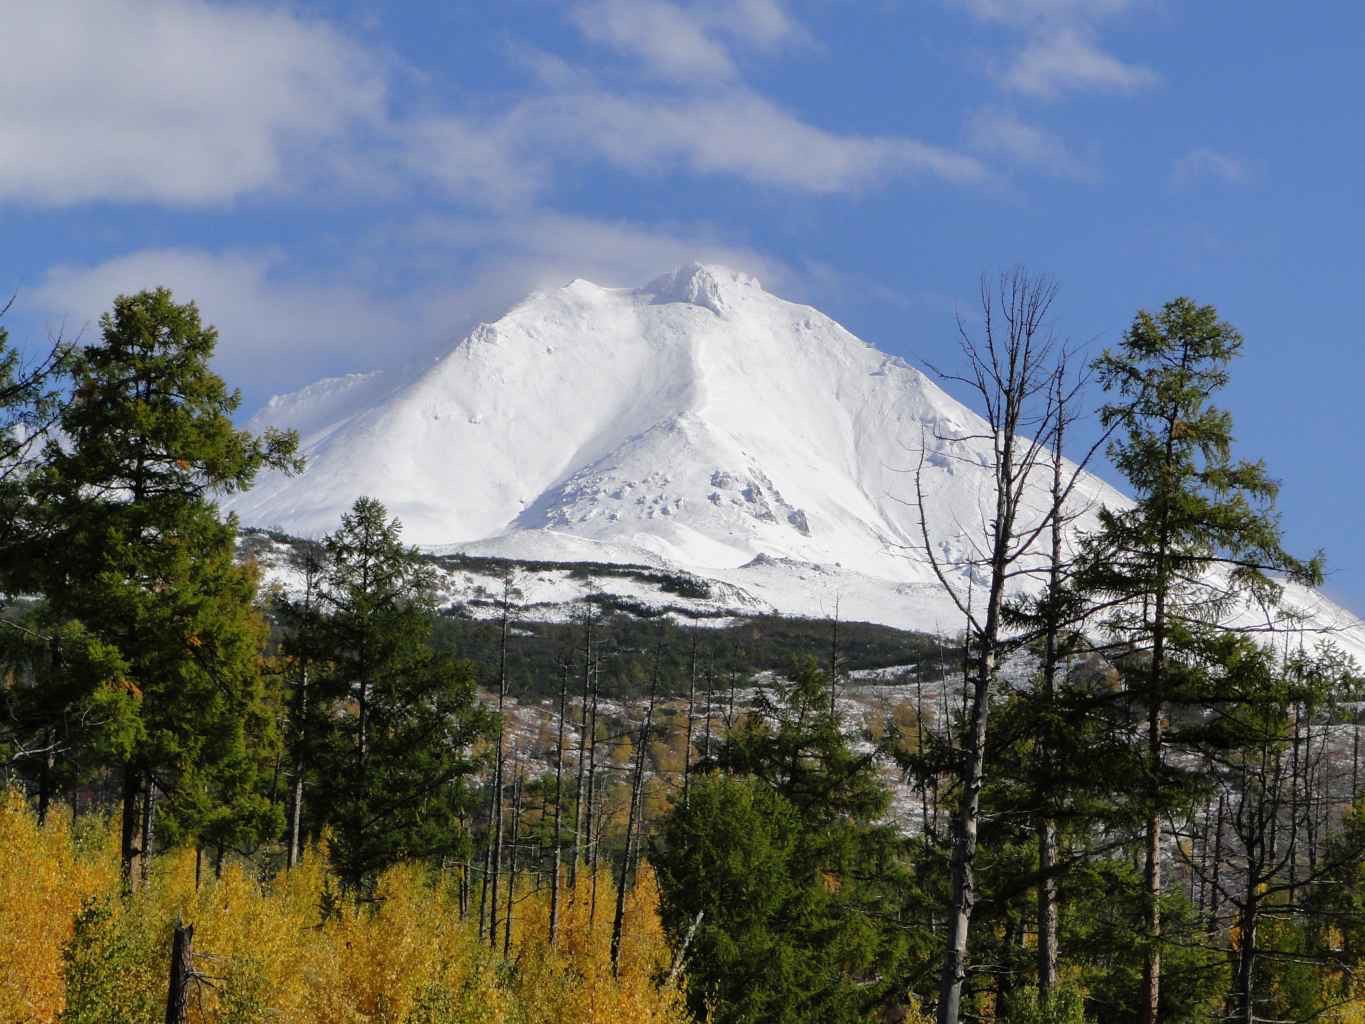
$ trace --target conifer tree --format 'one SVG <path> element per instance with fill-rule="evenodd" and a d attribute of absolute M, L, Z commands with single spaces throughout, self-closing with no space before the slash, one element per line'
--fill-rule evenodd
<path fill-rule="evenodd" d="M 1278 573 L 1311 584 L 1321 581 L 1321 560 L 1299 561 L 1283 549 L 1273 503 L 1278 488 L 1262 464 L 1233 458 L 1231 416 L 1212 404 L 1212 397 L 1228 383 L 1228 365 L 1241 349 L 1242 338 L 1213 308 L 1179 297 L 1155 313 L 1140 311 L 1117 348 L 1105 352 L 1096 363 L 1097 380 L 1112 397 L 1102 410 L 1102 423 L 1118 429 L 1108 454 L 1131 488 L 1136 503 L 1128 509 L 1101 509 L 1099 534 L 1092 541 L 1087 586 L 1113 607 L 1105 625 L 1112 638 L 1126 650 L 1124 683 L 1146 717 L 1146 841 L 1144 872 L 1147 950 L 1140 1015 L 1143 1024 L 1153 1024 L 1159 1016 L 1163 819 L 1172 802 L 1181 800 L 1180 773 L 1165 757 L 1166 716 L 1172 702 L 1199 704 L 1200 665 L 1206 664 L 1229 615 L 1252 603 L 1270 613 L 1279 598 Z"/>
<path fill-rule="evenodd" d="M 431 639 L 434 602 L 432 571 L 401 540 L 401 526 L 377 500 L 361 497 L 343 517 L 339 529 L 323 540 L 324 568 L 316 603 L 318 644 L 328 657 L 311 687 L 318 767 L 317 817 L 334 829 L 330 853 L 342 884 L 356 898 L 365 898 L 379 871 L 400 860 L 449 854 L 459 859 L 467 854 L 463 822 L 474 809 L 469 783 L 481 763 L 473 750 L 476 741 L 493 737 L 493 718 L 476 700 L 474 666 L 433 650 Z"/>
<path fill-rule="evenodd" d="M 0 765 L 32 780 L 38 790 L 40 818 L 44 814 L 60 777 L 69 773 L 69 758 L 58 758 L 78 741 L 79 725 L 92 719 L 86 715 L 59 721 L 50 712 L 64 701 L 60 676 L 62 640 L 33 615 L 18 611 L 0 616 L 0 665 L 14 681 L 0 690 Z M 60 378 L 69 367 L 73 348 L 58 338 L 43 358 L 26 364 L 0 325 L 0 611 L 6 611 L 6 601 L 23 588 L 19 578 L 28 549 L 25 541 L 34 523 L 25 485 L 48 432 L 61 410 Z M 7 302 L 0 310 L 1 317 L 11 308 Z"/>
<path fill-rule="evenodd" d="M 52 629 L 65 622 L 81 646 L 70 671 L 81 674 L 69 699 L 122 700 L 124 712 L 102 742 L 122 773 L 122 861 L 127 881 L 136 885 L 138 858 L 146 855 L 152 803 L 159 796 L 157 827 L 172 841 L 212 831 L 219 842 L 259 833 L 273 821 L 268 802 L 253 786 L 253 769 L 262 744 L 273 742 L 259 658 L 265 627 L 254 606 L 256 575 L 235 561 L 236 523 L 219 515 L 214 496 L 248 487 L 262 466 L 295 469 L 296 436 L 273 431 L 259 438 L 235 428 L 230 419 L 240 400 L 209 367 L 218 333 L 202 323 L 194 303 L 177 304 L 165 288 L 119 297 L 101 321 L 102 339 L 72 356 L 70 398 L 60 414 L 61 440 L 49 439 L 27 495 L 36 530 L 21 559 L 19 577 L 46 596 Z"/>
<path fill-rule="evenodd" d="M 676 803 L 664 821 L 651 857 L 659 873 L 664 921 L 677 942 L 693 932 L 687 955 L 689 998 L 699 1016 L 711 1011 L 716 1022 L 771 1020 L 808 1022 L 863 1021 L 874 1010 L 904 997 L 909 945 L 923 919 L 922 908 L 907 912 L 902 840 L 885 820 L 890 798 L 872 754 L 854 749 L 838 715 L 830 710 L 828 678 L 813 658 L 805 658 L 771 691 L 760 691 L 742 724 L 720 741 L 716 759 L 698 764 L 689 804 Z"/>

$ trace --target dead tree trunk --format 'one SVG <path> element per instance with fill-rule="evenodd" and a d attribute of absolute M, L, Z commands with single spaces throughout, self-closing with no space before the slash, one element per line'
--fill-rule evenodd
<path fill-rule="evenodd" d="M 595 892 L 601 829 L 601 812 L 598 799 L 597 778 L 597 766 L 595 754 L 598 712 L 598 699 L 600 680 L 600 664 L 595 664 L 592 670 L 588 719 L 587 770 L 587 786 L 586 805 L 584 817 L 585 861 L 590 871 Z"/>
<path fill-rule="evenodd" d="M 496 739 L 490 868 L 490 920 L 489 939 L 491 948 L 497 949 L 497 921 L 499 890 L 499 876 L 502 856 L 503 802 L 502 798 L 504 757 L 504 708 L 507 689 L 507 651 L 512 589 L 512 578 L 510 574 L 504 578 L 500 629 L 498 691 L 498 734 Z"/>
<path fill-rule="evenodd" d="M 683 778 L 683 808 L 689 806 L 693 726 L 697 678 L 697 636 L 695 627 L 693 627 L 691 641 L 690 678 L 685 735 Z"/>
<path fill-rule="evenodd" d="M 512 931 L 515 893 L 517 877 L 519 826 L 522 792 L 522 774 L 519 766 L 514 785 L 512 831 L 510 844 L 511 848 L 507 889 L 506 908 L 504 918 L 503 959 L 509 958 Z"/>
<path fill-rule="evenodd" d="M 150 858 L 155 809 L 155 787 L 151 774 L 146 772 L 144 783 L 141 812 L 140 849 L 140 879 L 143 884 L 148 880 L 150 868 Z"/>
<path fill-rule="evenodd" d="M 656 646 L 650 694 L 645 716 L 641 728 L 637 747 L 626 833 L 626 847 L 621 863 L 611 941 L 610 954 L 613 975 L 618 976 L 627 884 L 627 873 L 630 865 L 632 841 L 641 802 L 645 753 L 648 743 L 659 680 L 661 637 Z"/>
<path fill-rule="evenodd" d="M 1044 609 L 1044 656 L 1042 670 L 1042 695 L 1045 705 L 1043 735 L 1039 736 L 1038 754 L 1046 779 L 1051 773 L 1052 744 L 1048 734 L 1053 728 L 1057 675 L 1060 658 L 1059 642 L 1062 625 L 1062 581 L 1064 502 L 1065 497 L 1063 454 L 1065 432 L 1067 425 L 1066 365 L 1064 355 L 1059 362 L 1054 380 L 1055 396 L 1055 416 L 1052 441 L 1051 514 L 1048 577 Z M 1057 852 L 1057 829 L 1055 820 L 1045 810 L 1038 823 L 1039 869 L 1042 877 L 1037 890 L 1038 984 L 1040 1005 L 1048 1005 L 1056 986 L 1058 958 L 1058 883 L 1053 871 Z"/>
<path fill-rule="evenodd" d="M 568 885 L 570 898 L 575 898 L 578 862 L 582 854 L 583 800 L 585 771 L 586 767 L 585 760 L 589 729 L 588 714 L 592 668 L 592 647 L 593 605 L 588 601 L 584 611 L 584 655 L 583 682 L 578 752 L 577 775 L 574 798 L 574 811 L 572 855 L 569 861 Z"/>
<path fill-rule="evenodd" d="M 562 859 L 562 815 L 563 803 L 562 794 L 565 722 L 567 710 L 567 700 L 569 669 L 569 661 L 566 655 L 562 668 L 556 759 L 554 825 L 554 844 L 551 894 L 548 933 L 548 942 L 552 947 L 556 942 L 559 914 Z"/>
<path fill-rule="evenodd" d="M 938 442 L 990 442 L 994 491 L 994 513 L 977 545 L 981 557 L 947 566 L 930 534 L 924 483 L 928 441 L 923 437 L 914 482 L 924 551 L 941 585 L 967 619 L 967 641 L 972 653 L 965 738 L 957 770 L 960 801 L 952 826 L 951 863 L 951 905 L 940 973 L 939 1024 L 959 1024 L 966 973 L 969 932 L 976 899 L 975 866 L 990 698 L 1002 650 L 1001 617 L 1006 584 L 1021 556 L 1029 552 L 1050 519 L 1045 513 L 1037 522 L 1021 523 L 1027 485 L 1046 445 L 1045 439 L 1025 437 L 1027 424 L 1052 422 L 1056 370 L 1050 363 L 1053 348 L 1044 324 L 1057 288 L 1048 278 L 1031 279 L 1022 270 L 1002 277 L 998 295 L 983 278 L 981 292 L 984 338 L 974 341 L 960 319 L 961 348 L 968 364 L 964 375 L 945 375 L 976 390 L 984 402 L 989 435 L 937 437 Z M 988 575 L 984 608 L 975 613 L 948 576 L 966 572 L 970 581 L 982 570 Z"/>
<path fill-rule="evenodd" d="M 290 800 L 287 845 L 287 868 L 293 869 L 301 856 L 302 810 L 304 798 L 304 777 L 306 769 L 304 750 L 309 710 L 309 662 L 314 650 L 306 638 L 300 653 L 298 682 L 292 706 L 293 778 Z M 322 563 L 315 545 L 311 542 L 305 546 L 298 566 L 304 574 L 303 629 L 311 629 L 313 621 L 313 598 L 321 576 Z"/>

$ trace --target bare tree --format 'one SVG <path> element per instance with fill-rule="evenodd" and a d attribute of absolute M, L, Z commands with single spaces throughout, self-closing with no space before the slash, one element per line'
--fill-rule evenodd
<path fill-rule="evenodd" d="M 642 722 L 635 754 L 635 761 L 626 831 L 626 844 L 622 859 L 617 889 L 610 953 L 613 975 L 618 974 L 624 919 L 624 913 L 628 876 L 632 854 L 633 839 L 642 810 L 642 799 L 645 755 L 647 750 L 659 681 L 662 640 L 662 632 L 656 643 L 650 691 L 646 712 Z"/>
<path fill-rule="evenodd" d="M 974 336 L 961 316 L 958 320 L 960 345 L 966 366 L 964 373 L 939 375 L 973 389 L 983 408 L 987 433 L 937 436 L 937 442 L 990 443 L 993 512 L 960 560 L 952 563 L 939 552 L 930 533 L 924 470 L 929 439 L 923 438 L 914 484 L 924 549 L 935 575 L 966 620 L 969 675 L 964 741 L 956 773 L 960 796 L 951 834 L 951 909 L 940 976 L 939 1024 L 958 1024 L 967 969 L 967 943 L 976 896 L 974 875 L 990 694 L 1007 644 L 1001 625 L 1007 586 L 1030 569 L 1020 561 L 1036 553 L 1034 545 L 1053 518 L 1050 512 L 1034 513 L 1026 499 L 1047 452 L 1047 430 L 1056 413 L 1056 347 L 1047 322 L 1058 289 L 1054 281 L 1017 269 L 1001 276 L 997 286 L 984 277 L 980 286 L 982 325 L 980 337 Z M 979 608 L 949 577 L 963 572 L 973 589 L 979 577 L 986 594 Z"/>
<path fill-rule="evenodd" d="M 570 660 L 567 650 L 561 666 L 561 685 L 556 752 L 554 826 L 554 843 L 551 896 L 548 931 L 548 942 L 552 946 L 556 943 L 558 925 L 562 860 L 562 822 L 563 800 L 564 735 L 567 712 L 567 700 Z"/>
<path fill-rule="evenodd" d="M 583 799 L 586 762 L 586 746 L 589 741 L 589 724 L 588 717 L 591 679 L 592 675 L 592 649 L 595 606 L 589 601 L 585 603 L 583 614 L 584 644 L 583 686 L 581 703 L 576 785 L 574 799 L 573 847 L 569 865 L 568 885 L 571 899 L 576 891 L 577 869 L 584 846 L 582 837 L 583 821 Z"/>
<path fill-rule="evenodd" d="M 508 639 L 513 598 L 521 595 L 515 584 L 514 573 L 509 571 L 504 575 L 500 607 L 500 622 L 497 708 L 499 725 L 496 739 L 491 821 L 491 833 L 489 861 L 490 881 L 490 911 L 489 942 L 491 948 L 497 949 L 497 922 L 503 831 L 504 741 L 506 731 L 504 717 L 505 699 L 507 695 L 507 665 Z"/>

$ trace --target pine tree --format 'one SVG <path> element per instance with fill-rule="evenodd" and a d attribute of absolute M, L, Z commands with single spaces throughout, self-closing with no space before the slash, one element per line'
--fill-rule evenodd
<path fill-rule="evenodd" d="M 0 613 L 0 668 L 11 677 L 10 685 L 0 688 L 0 765 L 31 781 L 38 792 L 40 818 L 44 814 L 55 789 L 70 772 L 70 758 L 58 757 L 76 746 L 89 715 L 59 720 L 51 712 L 69 696 L 62 691 L 62 637 L 46 629 L 36 615 L 6 608 L 6 600 L 25 589 L 21 577 L 34 521 L 26 485 L 42 446 L 63 405 L 58 383 L 72 360 L 72 347 L 58 339 L 38 362 L 25 363 L 18 350 L 10 345 L 6 329 L 0 326 Z M 0 311 L 2 317 L 11 306 L 7 302 Z"/>
<path fill-rule="evenodd" d="M 76 629 L 82 645 L 70 671 L 81 674 L 71 699 L 123 700 L 122 729 L 104 740 L 122 775 L 122 858 L 126 879 L 136 885 L 157 798 L 157 826 L 171 842 L 211 832 L 222 843 L 258 834 L 273 823 L 271 809 L 252 781 L 257 758 L 274 739 L 259 658 L 266 626 L 254 609 L 255 572 L 235 562 L 236 523 L 219 516 L 214 496 L 248 487 L 261 467 L 297 468 L 295 436 L 272 431 L 260 439 L 235 428 L 230 419 L 240 400 L 208 366 L 218 338 L 192 304 L 176 304 L 166 289 L 119 297 L 101 321 L 102 339 L 72 356 L 70 399 L 60 414 L 61 440 L 49 440 L 27 494 L 36 535 L 25 549 L 18 576 L 46 596 L 52 628 Z M 110 650 L 118 655 L 118 673 L 110 674 Z"/>
<path fill-rule="evenodd" d="M 401 540 L 401 525 L 373 498 L 358 499 L 337 530 L 323 540 L 323 576 L 316 603 L 318 645 L 328 655 L 311 687 L 319 778 L 315 816 L 333 829 L 330 856 L 345 888 L 362 899 L 381 870 L 402 859 L 449 855 L 458 859 L 467 855 L 464 824 L 474 808 L 469 783 L 481 763 L 473 750 L 476 741 L 494 736 L 494 718 L 477 702 L 473 665 L 432 650 L 433 580 L 430 569 Z"/>
<path fill-rule="evenodd" d="M 664 820 L 651 858 L 659 873 L 664 921 L 677 941 L 694 931 L 687 955 L 690 1000 L 699 1017 L 710 1011 L 717 1022 L 763 1020 L 825 1022 L 866 1020 L 872 1011 L 904 998 L 910 941 L 923 919 L 923 908 L 907 909 L 902 839 L 884 820 L 891 796 L 881 780 L 875 754 L 854 750 L 837 713 L 830 713 L 829 680 L 813 658 L 806 658 L 772 691 L 761 691 L 737 728 L 722 740 L 715 760 L 697 765 L 688 804 L 676 803 Z"/>

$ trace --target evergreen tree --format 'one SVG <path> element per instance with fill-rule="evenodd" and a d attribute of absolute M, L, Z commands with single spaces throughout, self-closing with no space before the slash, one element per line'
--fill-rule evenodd
<path fill-rule="evenodd" d="M 57 729 L 55 725 L 73 726 L 90 720 L 89 716 L 57 724 L 49 713 L 54 688 L 61 685 L 55 674 L 62 640 L 45 630 L 30 610 L 6 608 L 6 601 L 24 589 L 18 575 L 33 519 L 26 493 L 26 482 L 34 466 L 34 458 L 61 409 L 60 376 L 68 369 L 73 349 L 58 338 L 43 358 L 28 364 L 9 342 L 7 329 L 0 325 L 0 668 L 9 678 L 9 684 L 0 689 L 0 765 L 32 781 L 39 794 L 39 815 L 44 815 L 61 771 L 56 754 L 72 745 L 75 728 Z M 0 317 L 10 308 L 8 302 L 0 311 Z"/>
<path fill-rule="evenodd" d="M 1173 703 L 1200 704 L 1199 689 L 1225 619 L 1249 601 L 1271 609 L 1280 594 L 1274 573 L 1315 584 L 1321 577 L 1320 560 L 1298 561 L 1283 550 L 1273 504 L 1277 488 L 1261 463 L 1233 459 L 1231 416 L 1212 404 L 1213 395 L 1228 383 L 1228 365 L 1240 350 L 1242 338 L 1214 309 L 1180 297 L 1157 313 L 1139 312 L 1117 349 L 1106 351 L 1095 364 L 1098 380 L 1112 398 L 1102 411 L 1103 425 L 1118 428 L 1108 454 L 1129 484 L 1136 502 L 1129 509 L 1101 509 L 1099 534 L 1092 541 L 1087 587 L 1113 607 L 1105 628 L 1128 655 L 1122 660 L 1125 687 L 1145 712 L 1147 754 L 1142 787 L 1147 821 L 1144 876 L 1147 950 L 1140 1020 L 1152 1024 L 1158 1017 L 1161 964 L 1162 822 L 1169 810 L 1187 798 L 1180 783 L 1191 774 L 1168 763 L 1165 753 L 1166 717 Z"/>
<path fill-rule="evenodd" d="M 398 860 L 447 854 L 462 860 L 468 853 L 463 821 L 471 815 L 475 800 L 468 784 L 481 763 L 472 751 L 475 743 L 493 736 L 494 717 L 476 701 L 474 666 L 433 650 L 431 639 L 434 602 L 432 571 L 401 540 L 401 527 L 377 500 L 360 497 L 335 532 L 324 539 L 322 577 L 314 605 L 313 644 L 326 655 L 310 688 L 310 713 L 318 773 L 315 817 L 332 828 L 331 855 L 342 884 L 358 898 L 364 898 L 378 873 Z"/>
<path fill-rule="evenodd" d="M 716 1021 L 862 1021 L 875 1008 L 902 1000 L 907 991 L 908 952 L 922 916 L 907 910 L 903 841 L 884 820 L 890 799 L 872 754 L 855 752 L 830 706 L 828 680 L 813 658 L 799 662 L 788 681 L 771 693 L 761 691 L 750 712 L 723 743 L 716 757 L 698 765 L 687 804 L 676 803 L 664 823 L 653 858 L 659 872 L 665 924 L 679 941 L 702 913 L 687 958 L 692 1003 L 699 1014 L 713 1007 Z"/>
<path fill-rule="evenodd" d="M 70 399 L 60 414 L 61 438 L 46 443 L 42 465 L 29 482 L 28 507 L 36 529 L 17 561 L 17 579 L 46 596 L 50 628 L 73 636 L 68 685 L 49 711 L 56 720 L 84 701 L 124 702 L 102 742 L 122 773 L 122 864 L 130 884 L 137 884 L 137 859 L 147 854 L 154 822 L 172 842 L 213 832 L 223 841 L 261 834 L 273 816 L 252 780 L 260 746 L 273 742 L 259 658 L 266 626 L 254 608 L 256 575 L 235 561 L 236 523 L 220 517 L 213 497 L 247 487 L 262 466 L 295 467 L 296 437 L 273 431 L 261 439 L 234 428 L 230 418 L 240 400 L 209 367 L 218 334 L 201 323 L 195 304 L 176 304 L 166 289 L 119 297 L 101 321 L 102 339 L 72 356 Z"/>

